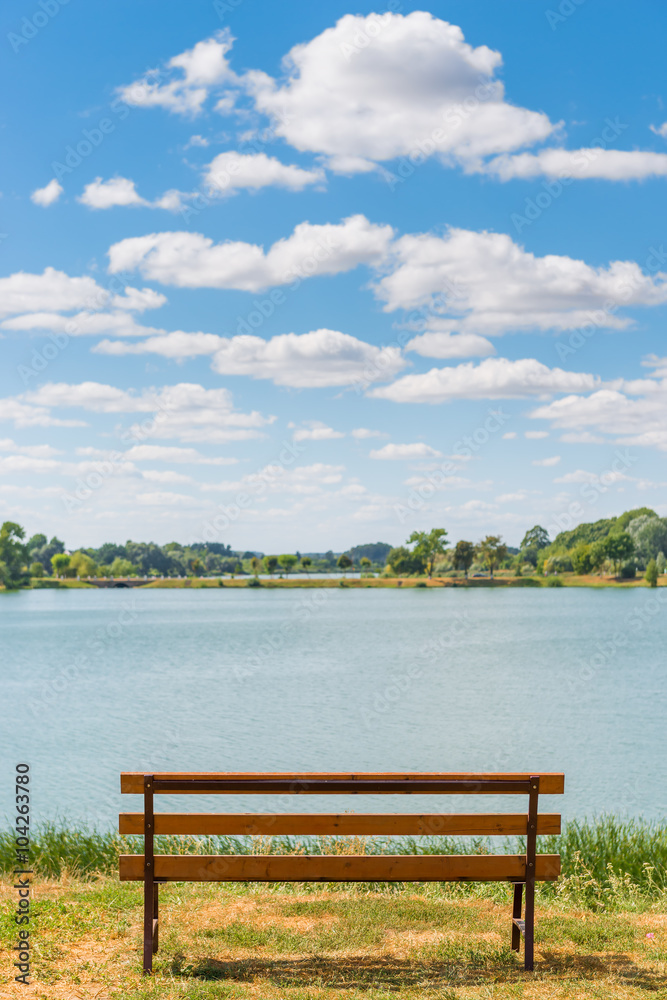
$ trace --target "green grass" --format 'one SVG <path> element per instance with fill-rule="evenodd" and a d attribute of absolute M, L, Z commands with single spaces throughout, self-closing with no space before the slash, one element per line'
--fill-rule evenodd
<path fill-rule="evenodd" d="M 591 821 L 565 823 L 562 835 L 538 838 L 538 850 L 543 853 L 560 853 L 562 863 L 562 876 L 560 882 L 539 887 L 544 898 L 560 897 L 592 909 L 621 905 L 642 908 L 667 894 L 667 826 L 611 816 L 604 816 Z M 322 838 L 304 839 L 288 838 L 178 837 L 156 837 L 156 852 L 167 854 L 208 854 L 297 853 L 436 854 L 519 852 L 523 851 L 523 842 L 466 838 L 353 838 Z M 143 837 L 123 837 L 113 832 L 104 832 L 53 825 L 45 825 L 32 832 L 31 865 L 39 877 L 57 879 L 67 874 L 84 879 L 98 875 L 113 875 L 117 872 L 119 854 L 143 853 Z M 14 865 L 15 850 L 13 832 L 0 833 L 0 872 L 10 873 Z M 495 899 L 496 887 L 453 887 L 454 891 L 478 891 Z"/>

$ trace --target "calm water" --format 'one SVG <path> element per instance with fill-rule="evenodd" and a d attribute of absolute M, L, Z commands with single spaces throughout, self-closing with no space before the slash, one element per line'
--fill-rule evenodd
<path fill-rule="evenodd" d="M 567 794 L 545 803 L 571 817 L 610 811 L 663 819 L 667 816 L 666 691 L 667 591 L 633 590 L 544 589 L 540 590 L 250 590 L 225 588 L 193 590 L 34 591 L 0 595 L 0 624 L 2 699 L 0 814 L 8 813 L 14 764 L 26 760 L 32 767 L 34 819 L 84 819 L 103 828 L 115 824 L 119 808 L 137 808 L 140 801 L 118 794 L 119 770 L 181 769 L 222 770 L 465 770 L 564 770 Z M 408 811 L 435 807 L 427 798 L 392 797 L 391 808 Z M 301 797 L 291 808 L 349 808 L 349 802 Z M 251 810 L 268 806 L 253 796 L 213 805 Z M 389 804 L 378 798 L 354 801 L 355 808 L 381 809 Z M 207 808 L 210 803 L 189 798 L 185 808 Z"/>

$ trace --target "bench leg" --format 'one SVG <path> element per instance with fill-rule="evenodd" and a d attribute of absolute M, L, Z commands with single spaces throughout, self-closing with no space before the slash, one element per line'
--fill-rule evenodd
<path fill-rule="evenodd" d="M 523 883 L 515 883 L 514 888 L 512 921 L 511 940 L 511 950 L 518 953 L 520 949 L 521 932 L 519 926 L 514 922 L 521 919 L 522 910 L 523 888 Z"/>
<path fill-rule="evenodd" d="M 152 957 L 154 950 L 154 936 L 153 932 L 154 922 L 154 913 L 155 885 L 152 878 L 146 877 L 144 883 L 144 924 L 143 971 L 144 975 L 148 975 L 152 974 Z"/>
<path fill-rule="evenodd" d="M 153 890 L 153 934 L 152 953 L 155 954 L 158 952 L 159 909 L 159 900 L 158 893 L 159 887 L 158 883 L 154 883 Z"/>
<path fill-rule="evenodd" d="M 535 879 L 531 878 L 526 883 L 525 918 L 525 971 L 533 971 L 534 965 L 534 913 L 535 891 Z"/>

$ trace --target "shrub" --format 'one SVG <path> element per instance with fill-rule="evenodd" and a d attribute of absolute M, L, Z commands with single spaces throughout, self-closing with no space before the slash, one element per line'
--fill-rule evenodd
<path fill-rule="evenodd" d="M 645 578 L 650 587 L 657 587 L 658 575 L 658 571 L 657 564 L 655 559 L 651 559 L 648 564 L 645 574 Z"/>
<path fill-rule="evenodd" d="M 558 577 L 549 577 L 546 581 L 546 586 L 551 587 L 563 587 L 564 585 L 562 580 Z"/>
<path fill-rule="evenodd" d="M 422 588 L 426 588 L 427 586 L 426 582 L 424 581 L 418 581 L 415 585 L 415 587 Z"/>
<path fill-rule="evenodd" d="M 624 563 L 621 567 L 619 575 L 621 579 L 634 579 L 636 576 L 636 566 L 634 561 Z"/>
<path fill-rule="evenodd" d="M 250 588 L 254 588 L 261 587 L 262 585 L 261 581 L 256 577 L 251 577 L 246 581 L 246 586 Z"/>

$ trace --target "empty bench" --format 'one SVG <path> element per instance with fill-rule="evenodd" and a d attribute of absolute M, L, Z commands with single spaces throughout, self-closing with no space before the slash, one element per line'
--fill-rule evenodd
<path fill-rule="evenodd" d="M 536 835 L 560 833 L 560 814 L 538 813 L 538 794 L 563 794 L 565 777 L 559 773 L 362 773 L 352 774 L 330 773 L 277 774 L 265 773 L 154 773 L 121 773 L 121 793 L 144 795 L 143 813 L 121 813 L 119 833 L 144 835 L 144 855 L 122 855 L 119 860 L 120 879 L 144 883 L 143 973 L 152 973 L 152 955 L 158 951 L 158 886 L 167 882 L 507 882 L 514 885 L 510 948 L 518 953 L 522 933 L 525 941 L 524 956 L 525 970 L 533 970 L 535 881 L 555 880 L 560 874 L 560 855 L 536 854 Z M 526 837 L 526 854 L 470 855 L 259 855 L 158 855 L 154 850 L 155 835 L 180 835 L 495 836 Z M 393 794 L 520 795 L 527 798 L 527 811 L 510 813 L 420 814 L 363 813 L 317 814 L 278 812 L 267 814 L 229 813 L 155 813 L 154 797 L 163 794 L 208 794 L 212 793 L 297 795 L 304 794 Z M 525 911 L 521 914 L 525 888 Z"/>

